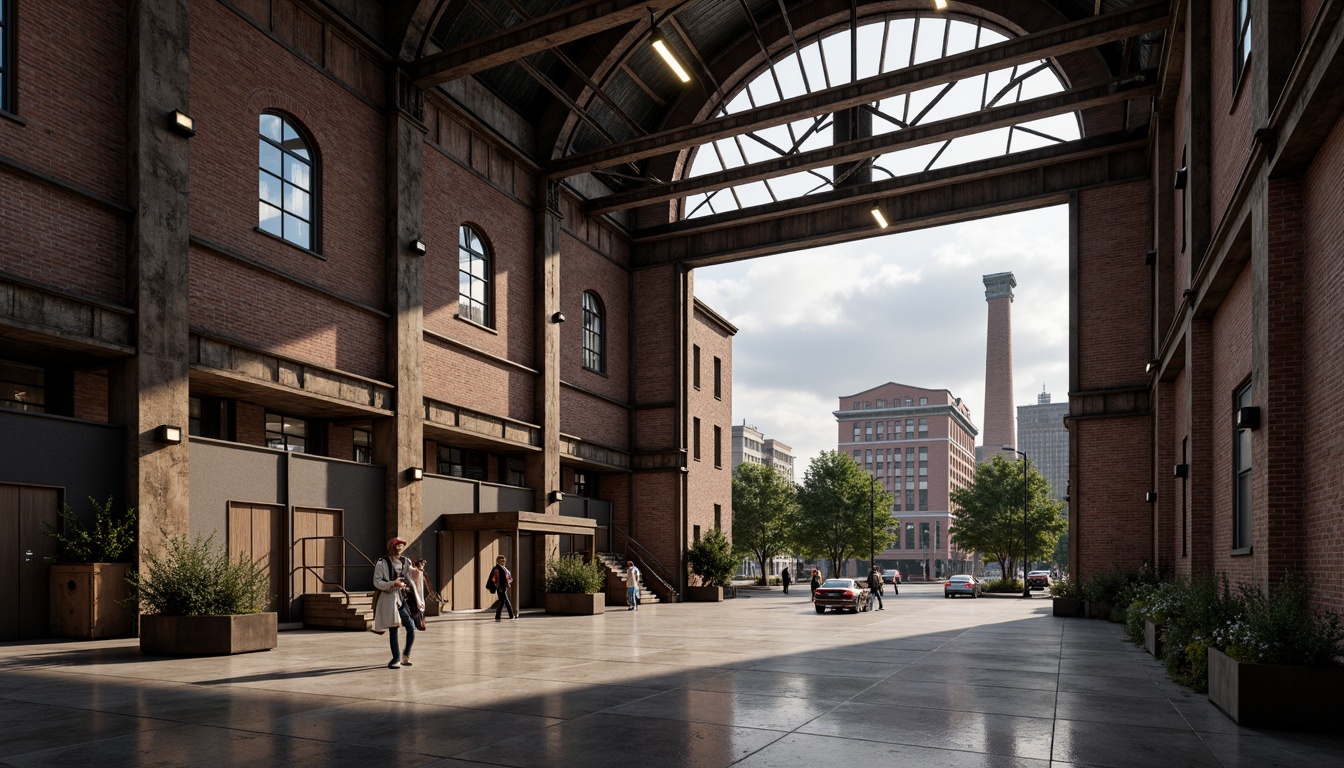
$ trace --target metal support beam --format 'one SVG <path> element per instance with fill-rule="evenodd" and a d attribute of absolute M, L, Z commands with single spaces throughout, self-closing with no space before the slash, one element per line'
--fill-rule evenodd
<path fill-rule="evenodd" d="M 1059 56 L 1167 27 L 1167 1 L 1161 0 L 1098 16 L 932 61 L 711 120 L 667 130 L 597 150 L 575 154 L 552 163 L 546 174 L 554 179 L 566 177 L 705 144 L 718 139 L 875 102 L 951 81 L 960 80 L 1020 64 Z"/>
<path fill-rule="evenodd" d="M 584 0 L 574 5 L 461 46 L 421 58 L 407 67 L 408 73 L 418 87 L 426 88 L 473 74 L 615 27 L 640 21 L 646 18 L 649 10 L 657 12 L 679 4 L 683 0 Z"/>
<path fill-rule="evenodd" d="M 934 143 L 1046 117 L 1073 112 L 1150 94 L 1156 89 L 1147 76 L 1133 76 L 1124 81 L 1115 81 L 1092 87 L 1067 91 L 893 132 L 853 140 L 816 150 L 789 155 L 704 175 L 606 196 L 589 201 L 585 206 L 587 213 L 596 214 L 640 206 L 845 162 L 869 158 L 907 148 Z"/>

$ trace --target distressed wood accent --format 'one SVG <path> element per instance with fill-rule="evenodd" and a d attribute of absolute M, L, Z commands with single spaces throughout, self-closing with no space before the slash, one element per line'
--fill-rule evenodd
<path fill-rule="evenodd" d="M 563 455 L 611 468 L 623 470 L 630 470 L 632 465 L 631 453 L 587 442 L 580 438 L 566 435 L 562 435 L 560 439 L 560 450 Z"/>
<path fill-rule="evenodd" d="M 1070 393 L 1069 397 L 1070 405 L 1069 421 L 1088 419 L 1142 416 L 1148 415 L 1150 394 L 1147 386 L 1092 390 Z"/>
<path fill-rule="evenodd" d="M 640 471 L 684 471 L 686 467 L 686 451 L 677 449 L 658 451 L 643 451 L 632 454 L 633 469 Z"/>
<path fill-rule="evenodd" d="M 489 438 L 494 441 L 502 441 L 533 448 L 539 447 L 541 443 L 541 430 L 539 426 L 502 417 L 495 416 L 448 403 L 425 398 L 425 422 L 427 427 L 438 427 L 470 433 Z"/>
<path fill-rule="evenodd" d="M 0 327 L 4 327 L 6 336 L 17 337 L 28 336 L 52 346 L 75 348 L 106 355 L 134 355 L 134 313 L 131 309 L 59 291 L 10 275 L 0 275 Z"/>
<path fill-rule="evenodd" d="M 273 385 L 365 410 L 385 414 L 391 411 L 394 402 L 393 387 L 388 384 L 284 358 L 244 347 L 234 343 L 193 332 L 189 344 L 189 361 L 193 370 L 268 385 Z"/>

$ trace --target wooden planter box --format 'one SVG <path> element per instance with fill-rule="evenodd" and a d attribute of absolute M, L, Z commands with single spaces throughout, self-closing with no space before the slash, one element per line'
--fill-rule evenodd
<path fill-rule="evenodd" d="M 1156 658 L 1161 658 L 1164 627 L 1149 620 L 1145 620 L 1145 641 L 1144 646 L 1148 653 Z"/>
<path fill-rule="evenodd" d="M 1067 617 L 1079 617 L 1083 615 L 1083 611 L 1084 601 L 1076 598 L 1062 598 L 1056 597 L 1052 599 L 1052 612 L 1054 616 Z"/>
<path fill-rule="evenodd" d="M 168 656 L 197 656 L 228 655 L 274 649 L 277 645 L 277 614 L 272 612 L 254 614 L 213 616 L 171 616 L 148 614 L 141 616 L 140 647 L 143 654 Z"/>
<path fill-rule="evenodd" d="M 1086 614 L 1088 618 L 1094 618 L 1098 619 L 1109 620 L 1111 614 L 1112 608 L 1111 604 L 1099 601 L 1089 600 L 1085 601 L 1086 607 Z"/>
<path fill-rule="evenodd" d="M 1315 667 L 1259 664 L 1237 662 L 1222 652 L 1211 648 L 1208 652 L 1208 699 L 1239 725 L 1246 726 L 1336 732 L 1344 715 L 1344 699 L 1339 695 L 1344 689 L 1344 666 Z"/>
<path fill-rule="evenodd" d="M 53 564 L 49 570 L 50 598 L 49 631 L 53 637 L 91 639 L 135 636 L 135 616 L 133 609 L 118 603 L 129 598 L 129 586 L 126 580 L 130 566 L 123 563 L 80 563 L 76 564 Z"/>
<path fill-rule="evenodd" d="M 721 602 L 724 598 L 724 591 L 722 587 L 688 586 L 686 589 L 686 600 L 692 602 Z"/>
<path fill-rule="evenodd" d="M 563 615 L 596 615 L 605 613 L 606 596 L 602 592 L 587 594 L 548 593 L 545 597 L 545 609 L 547 613 Z"/>

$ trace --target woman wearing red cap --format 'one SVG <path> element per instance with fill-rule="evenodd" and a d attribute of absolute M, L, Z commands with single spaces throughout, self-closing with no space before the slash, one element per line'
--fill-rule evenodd
<path fill-rule="evenodd" d="M 381 634 L 385 630 L 391 630 L 389 639 L 392 655 L 388 668 L 395 669 L 412 665 L 410 655 L 415 636 L 415 624 L 411 616 L 409 603 L 417 598 L 410 592 L 414 567 L 402 554 L 408 543 L 400 538 L 392 538 L 387 543 L 387 557 L 381 558 L 375 563 L 373 583 L 379 593 L 375 605 L 373 630 Z M 398 643 L 398 626 L 406 628 L 406 640 L 403 652 Z"/>

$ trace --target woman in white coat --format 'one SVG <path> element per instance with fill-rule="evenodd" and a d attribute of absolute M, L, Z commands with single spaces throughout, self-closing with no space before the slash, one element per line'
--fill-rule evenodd
<path fill-rule="evenodd" d="M 387 541 L 387 557 L 381 558 L 375 563 L 373 583 L 378 593 L 374 610 L 374 631 L 380 633 L 390 629 L 389 641 L 392 654 L 388 667 L 394 669 L 412 665 L 410 658 L 416 629 L 402 590 L 414 582 L 414 568 L 408 559 L 401 555 L 408 543 L 399 537 Z M 398 644 L 398 627 L 405 627 L 407 635 L 404 650 Z M 414 596 L 410 599 L 421 599 Z"/>

